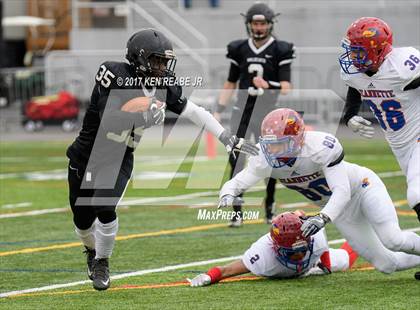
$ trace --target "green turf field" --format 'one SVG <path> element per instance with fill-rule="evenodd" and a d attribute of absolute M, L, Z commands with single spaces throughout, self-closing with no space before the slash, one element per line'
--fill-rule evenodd
<path fill-rule="evenodd" d="M 97 309 L 101 308 L 117 309 L 165 308 L 186 309 L 256 309 L 261 308 L 304 309 L 420 309 L 419 282 L 413 279 L 414 270 L 385 275 L 365 267 L 367 263 L 359 258 L 354 271 L 294 280 L 266 280 L 247 276 L 234 281 L 203 288 L 189 288 L 184 280 L 205 271 L 214 264 L 185 266 L 164 272 L 159 268 L 241 255 L 248 246 L 269 230 L 266 224 L 252 222 L 238 229 L 227 228 L 224 221 L 197 221 L 198 208 L 188 208 L 203 203 L 216 205 L 217 201 L 217 190 L 226 168 L 226 157 L 222 155 L 213 160 L 206 160 L 201 146 L 197 151 L 198 161 L 191 156 L 183 160 L 184 151 L 182 143 L 176 142 L 166 157 L 153 147 L 143 149 L 148 160 L 136 163 L 136 172 L 178 172 L 175 179 L 148 179 L 128 188 L 124 201 L 149 197 L 178 196 L 184 194 L 207 192 L 192 199 L 167 199 L 162 203 L 122 206 L 119 210 L 119 237 L 111 261 L 111 271 L 113 275 L 145 270 L 145 274 L 112 281 L 112 288 L 105 292 L 95 292 L 89 283 L 0 299 L 0 309 Z M 84 256 L 73 231 L 71 212 L 67 211 L 67 184 L 65 178 L 67 163 L 64 155 L 67 142 L 5 142 L 0 144 L 0 293 L 86 280 Z M 385 141 L 343 141 L 347 160 L 366 166 L 379 173 L 400 170 Z M 405 178 L 401 176 L 383 177 L 393 200 L 397 202 L 401 228 L 405 229 L 419 227 L 418 221 L 405 202 L 406 191 Z M 276 201 L 279 205 L 305 201 L 304 197 L 285 189 L 278 189 Z M 329 240 L 342 238 L 331 224 L 327 228 Z M 263 198 L 263 191 L 254 191 L 245 197 Z M 250 209 L 260 212 L 260 219 L 264 218 L 264 211 L 258 204 Z M 31 215 L 29 211 L 53 211 L 45 214 Z M 308 212 L 317 212 L 316 208 L 303 208 Z M 153 273 L 148 269 L 159 269 Z"/>

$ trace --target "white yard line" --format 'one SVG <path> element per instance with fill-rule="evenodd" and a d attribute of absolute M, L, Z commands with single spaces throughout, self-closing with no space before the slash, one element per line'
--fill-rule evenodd
<path fill-rule="evenodd" d="M 69 210 L 69 208 L 67 207 L 65 208 L 57 208 L 45 209 L 29 211 L 25 212 L 9 213 L 4 214 L 0 214 L 0 219 L 11 218 L 21 217 L 26 216 L 32 216 L 45 214 L 56 213 L 65 212 Z"/>
<path fill-rule="evenodd" d="M 403 172 L 401 171 L 393 171 L 389 172 L 385 172 L 377 173 L 377 175 L 381 178 L 385 178 L 397 176 L 404 176 Z"/>
<path fill-rule="evenodd" d="M 32 202 L 20 202 L 22 203 L 10 204 L 6 204 L 1 206 L 2 209 L 14 209 L 19 208 L 28 207 L 32 205 Z"/>
<path fill-rule="evenodd" d="M 170 271 L 185 268 L 211 264 L 223 262 L 237 259 L 242 256 L 230 256 L 232 257 L 227 257 L 202 261 L 198 261 L 189 263 L 175 265 L 162 267 L 160 268 L 148 269 L 132 272 L 120 274 L 111 277 L 112 280 L 114 280 L 137 276 L 153 273 Z M 0 298 L 8 297 L 21 294 L 37 292 L 57 289 L 69 287 L 86 284 L 92 282 L 89 280 L 82 280 L 84 281 L 79 281 L 61 284 L 50 285 L 41 287 L 33 288 L 22 290 L 11 291 L 0 294 Z"/>
<path fill-rule="evenodd" d="M 159 268 L 148 269 L 111 276 L 111 279 L 114 280 L 154 273 L 171 271 L 185 268 L 212 264 L 224 262 L 233 260 L 238 259 L 242 257 L 242 255 L 237 256 L 233 256 L 214 259 L 193 262 L 182 264 L 166 266 Z M 51 285 L 27 289 L 22 290 L 18 290 L 0 293 L 0 298 L 9 297 L 22 294 L 29 293 L 52 290 L 86 284 L 92 282 L 89 280 L 84 280 L 80 281 L 66 283 Z M 336 239 L 328 242 L 329 245 L 340 244 L 346 241 L 343 239 Z M 420 231 L 420 228 L 413 228 L 403 231 L 410 231 L 415 232 Z"/>

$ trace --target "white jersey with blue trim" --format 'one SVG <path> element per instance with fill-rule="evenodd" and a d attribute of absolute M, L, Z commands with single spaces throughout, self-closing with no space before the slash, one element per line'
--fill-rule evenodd
<path fill-rule="evenodd" d="M 326 206 L 332 195 L 331 189 L 333 184 L 328 184 L 325 174 L 325 170 L 330 167 L 343 163 L 346 180 L 332 179 L 336 183 L 346 183 L 352 196 L 358 193 L 363 187 L 363 181 L 367 168 L 343 161 L 344 154 L 343 149 L 337 138 L 330 134 L 324 132 L 312 131 L 306 131 L 301 152 L 292 165 L 285 165 L 279 168 L 272 168 L 267 161 L 262 151 L 256 156 L 250 157 L 247 167 L 239 173 L 232 179 L 224 184 L 219 196 L 230 195 L 236 196 L 265 178 L 270 177 L 277 179 L 286 187 L 297 191 L 313 202 L 321 207 Z M 339 201 L 340 197 L 335 198 Z"/>
<path fill-rule="evenodd" d="M 387 56 L 377 72 L 371 77 L 363 73 L 355 74 L 347 74 L 341 71 L 341 76 L 348 86 L 352 87 L 358 90 L 361 95 L 362 102 L 368 104 L 378 121 L 381 127 L 385 132 L 386 137 L 390 145 L 394 149 L 398 149 L 418 140 L 420 136 L 420 88 L 404 91 L 403 89 L 412 81 L 420 76 L 420 52 L 416 49 L 412 47 L 403 47 L 401 48 L 394 48 Z"/>
<path fill-rule="evenodd" d="M 313 246 L 312 255 L 308 250 L 304 259 L 309 259 L 309 262 L 299 273 L 296 269 L 287 267 L 279 261 L 273 248 L 273 242 L 269 233 L 266 234 L 253 243 L 250 248 L 246 250 L 242 258 L 242 261 L 248 270 L 254 274 L 259 276 L 279 278 L 291 278 L 303 275 L 311 269 L 316 266 L 319 261 L 322 254 L 329 250 L 327 240 L 324 229 L 313 236 Z"/>

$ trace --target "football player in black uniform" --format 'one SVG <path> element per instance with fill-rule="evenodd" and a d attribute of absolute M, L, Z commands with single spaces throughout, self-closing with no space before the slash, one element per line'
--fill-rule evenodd
<path fill-rule="evenodd" d="M 93 90 L 90 103 L 87 109 L 79 135 L 66 151 L 69 161 L 68 171 L 69 197 L 76 233 L 86 248 L 88 277 L 93 280 L 93 287 L 98 290 L 105 290 L 110 286 L 109 269 L 109 259 L 113 249 L 118 228 L 118 221 L 116 207 L 122 197 L 131 175 L 133 166 L 133 152 L 141 137 L 142 131 L 149 127 L 162 124 L 165 117 L 165 109 L 184 115 L 198 125 L 213 133 L 226 147 L 228 153 L 242 152 L 255 155 L 259 152 L 256 147 L 242 139 L 230 135 L 209 112 L 191 102 L 184 97 L 180 86 L 172 85 L 153 87 L 145 85 L 140 79 L 151 78 L 173 77 L 176 60 L 171 43 L 162 33 L 153 29 L 143 29 L 136 33 L 128 40 L 126 58 L 128 62 L 106 62 L 101 65 L 96 76 L 96 83 Z"/>
<path fill-rule="evenodd" d="M 231 130 L 239 137 L 248 137 L 252 134 L 257 141 L 259 135 L 261 122 L 265 115 L 275 108 L 275 103 L 279 93 L 286 94 L 291 88 L 291 63 L 294 57 L 294 48 L 292 43 L 276 40 L 272 34 L 273 25 L 276 15 L 265 3 L 257 3 L 250 7 L 245 16 L 245 23 L 249 38 L 233 41 L 227 45 L 227 56 L 231 63 L 228 77 L 219 98 L 214 116 L 220 121 L 220 114 L 225 109 L 237 87 L 242 91 L 238 91 L 238 99 L 232 109 Z M 274 207 L 275 179 L 269 178 L 267 186 L 265 203 L 266 221 L 271 224 L 271 219 L 274 213 Z M 235 158 L 230 156 L 231 177 L 243 169 L 245 160 L 242 156 Z M 234 217 L 231 222 L 231 227 L 237 227 L 241 225 L 243 220 L 239 217 Z M 241 205 L 233 205 L 235 211 L 241 214 Z"/>

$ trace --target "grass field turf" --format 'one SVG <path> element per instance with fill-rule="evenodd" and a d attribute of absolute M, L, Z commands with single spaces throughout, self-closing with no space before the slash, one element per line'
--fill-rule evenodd
<path fill-rule="evenodd" d="M 359 270 L 320 277 L 281 281 L 244 278 L 240 281 L 223 283 L 209 287 L 192 289 L 179 282 L 207 270 L 209 266 L 197 266 L 173 271 L 147 274 L 113 281 L 112 285 L 114 289 L 107 292 L 94 292 L 89 284 L 23 296 L 0 299 L 0 308 L 74 308 L 163 308 L 247 309 L 281 307 L 285 309 L 298 308 L 341 308 L 420 309 L 419 282 L 413 279 L 413 270 L 386 275 L 370 270 Z M 70 211 L 43 215 L 0 219 L 0 293 L 54 284 L 86 280 L 84 260 L 80 246 L 25 254 L 1 255 L 9 251 L 77 242 L 73 230 Z M 111 272 L 115 274 L 224 257 L 239 255 L 253 242 L 269 228 L 264 224 L 250 224 L 238 229 L 217 227 L 192 231 L 141 237 L 118 241 L 111 262 Z M 28 180 L 23 173 L 34 171 L 61 170 L 65 173 L 67 163 L 64 153 L 67 143 L 20 143 L 9 142 L 0 144 L 0 175 L 17 174 L 0 179 L 0 214 L 63 207 L 67 205 L 67 180 L 48 180 L 40 181 Z M 198 209 L 188 208 L 177 203 L 177 205 L 132 206 L 119 209 L 120 236 L 216 224 L 225 221 L 197 221 Z M 377 172 L 397 171 L 399 168 L 385 141 L 343 141 L 347 160 L 366 166 Z M 196 168 L 201 176 L 202 188 L 186 189 L 186 178 L 177 178 L 168 183 L 169 189 L 133 189 L 130 185 L 125 196 L 127 200 L 136 197 L 171 196 L 209 190 L 205 185 L 212 173 L 225 171 L 225 156 L 220 156 L 217 160 L 196 162 Z M 406 188 L 404 176 L 383 179 L 394 201 L 404 200 Z M 137 167 L 139 171 L 171 171 L 188 172 L 192 161 L 187 161 L 179 167 L 171 162 L 157 166 L 150 161 L 143 166 L 141 162 Z M 286 189 L 279 189 L 276 201 L 280 204 L 305 201 L 304 197 Z M 402 229 L 418 227 L 417 219 L 404 203 L 398 210 L 409 211 L 399 216 Z M 342 238 L 333 226 L 327 228 L 329 240 Z M 175 144 L 170 158 L 176 158 L 183 153 L 181 144 Z M 5 209 L 1 205 L 31 202 L 31 206 Z M 248 197 L 263 197 L 263 191 L 250 193 Z M 148 148 L 149 156 L 159 154 L 158 149 Z M 255 205 L 254 210 L 260 211 L 260 219 L 265 215 L 263 209 Z M 214 194 L 204 199 L 217 202 Z M 168 287 L 154 287 L 153 284 L 168 284 Z M 356 266 L 364 266 L 366 262 L 359 260 Z M 318 210 L 313 208 L 305 208 L 309 213 Z M 200 148 L 197 155 L 204 155 Z"/>

